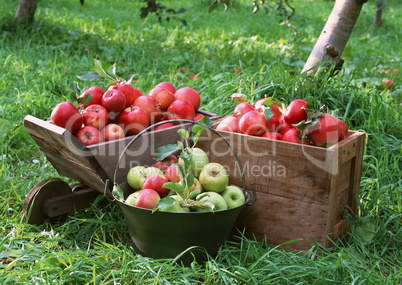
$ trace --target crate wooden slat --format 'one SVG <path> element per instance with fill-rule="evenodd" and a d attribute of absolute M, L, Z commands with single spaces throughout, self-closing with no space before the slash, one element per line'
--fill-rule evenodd
<path fill-rule="evenodd" d="M 266 240 L 270 245 L 279 245 L 291 240 L 303 239 L 290 244 L 290 248 L 297 250 L 307 250 L 316 241 L 326 247 L 332 246 L 331 239 L 336 240 L 343 230 L 347 229 L 348 225 L 343 216 L 345 209 L 344 205 L 348 205 L 355 214 L 357 210 L 357 204 L 353 196 L 359 195 L 361 169 L 365 137 L 365 133 L 351 131 L 346 139 L 329 148 L 322 148 L 266 139 L 259 137 L 248 136 L 238 133 L 220 132 L 229 141 L 237 153 L 243 167 L 247 189 L 254 181 L 257 194 L 256 203 L 251 207 L 247 207 L 242 213 L 237 223 L 238 228 L 245 228 L 246 235 L 251 238 L 255 237 L 260 241 Z M 221 163 L 228 169 L 232 184 L 241 185 L 241 177 L 237 161 L 229 156 L 227 144 L 222 140 L 207 138 L 201 138 L 198 146 L 205 150 L 217 162 Z"/>

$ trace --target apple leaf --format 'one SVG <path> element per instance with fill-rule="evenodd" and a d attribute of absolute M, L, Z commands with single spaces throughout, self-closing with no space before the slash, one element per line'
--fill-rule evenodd
<path fill-rule="evenodd" d="M 84 74 L 80 75 L 78 75 L 77 78 L 83 81 L 93 81 L 100 80 L 103 78 L 97 74 L 99 73 L 93 72 L 95 71 L 91 71 Z"/>
<path fill-rule="evenodd" d="M 115 74 L 116 70 L 116 67 L 114 63 L 113 65 L 110 66 L 108 70 L 108 73 L 114 75 L 112 76 L 116 76 L 116 72 Z"/>
<path fill-rule="evenodd" d="M 205 129 L 206 128 L 200 125 L 194 125 L 191 132 L 192 132 L 192 138 L 194 145 L 197 143 L 198 139 L 202 133 Z M 208 116 L 204 116 L 199 122 L 210 127 L 213 123 Z"/>
<path fill-rule="evenodd" d="M 129 83 L 130 85 L 133 79 L 136 74 L 131 74 L 131 76 L 130 74 L 128 78 L 125 82 L 125 84 L 129 85 Z"/>
<path fill-rule="evenodd" d="M 79 87 L 79 86 L 78 82 L 74 81 L 73 84 L 73 89 L 77 97 L 82 93 L 82 91 Z"/>
<path fill-rule="evenodd" d="M 188 196 L 188 199 L 192 199 L 196 198 L 200 193 L 201 195 L 201 191 L 203 190 L 199 189 L 197 189 L 192 191 L 191 191 Z"/>
<path fill-rule="evenodd" d="M 189 162 L 191 155 L 187 149 L 184 149 L 180 154 L 180 158 L 183 160 L 185 169 L 188 169 L 189 167 Z M 185 176 L 186 175 L 183 175 L 183 179 Z"/>
<path fill-rule="evenodd" d="M 188 190 L 189 192 L 189 190 L 194 184 L 194 176 L 190 171 L 186 176 L 185 181 L 186 185 L 185 185 Z M 189 193 L 186 193 L 186 195 L 187 197 Z"/>
<path fill-rule="evenodd" d="M 114 197 L 115 197 L 120 201 L 124 201 L 124 195 L 122 190 L 118 184 L 116 183 L 114 183 L 114 186 L 112 192 Z"/>
<path fill-rule="evenodd" d="M 186 172 L 182 166 L 178 164 L 174 164 L 175 167 L 179 174 L 180 180 L 180 181 L 184 181 L 185 180 Z"/>
<path fill-rule="evenodd" d="M 158 148 L 155 153 L 155 157 L 156 161 L 160 161 L 164 159 L 171 154 L 182 149 L 176 144 L 168 144 Z"/>
<path fill-rule="evenodd" d="M 180 141 L 177 141 L 177 145 L 182 149 L 184 148 L 184 144 Z"/>
<path fill-rule="evenodd" d="M 97 74 L 102 77 L 109 77 L 109 76 L 105 71 L 102 66 L 102 62 L 98 60 L 94 59 L 94 63 L 95 63 L 94 69 Z"/>
<path fill-rule="evenodd" d="M 187 130 L 183 129 L 180 129 L 177 131 L 179 135 L 185 139 L 188 139 L 189 138 L 189 134 Z"/>
<path fill-rule="evenodd" d="M 263 107 L 264 109 L 264 115 L 267 121 L 268 122 L 270 118 L 274 115 L 270 107 L 263 106 L 265 107 Z"/>
<path fill-rule="evenodd" d="M 165 208 L 174 204 L 175 203 L 175 199 L 171 197 L 166 197 L 161 199 L 160 199 L 156 206 L 153 208 L 152 212 L 154 212 L 158 210 L 161 210 Z"/>

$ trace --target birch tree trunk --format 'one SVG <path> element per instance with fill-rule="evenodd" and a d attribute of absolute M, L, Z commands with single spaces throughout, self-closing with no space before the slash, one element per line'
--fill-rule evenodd
<path fill-rule="evenodd" d="M 18 7 L 15 16 L 14 20 L 17 22 L 22 23 L 26 23 L 33 22 L 38 0 L 19 0 Z"/>
<path fill-rule="evenodd" d="M 343 62 L 341 55 L 349 39 L 362 7 L 368 0 L 336 0 L 334 7 L 327 21 L 325 26 L 314 47 L 301 73 L 307 72 L 307 74 L 316 74 L 318 67 L 322 62 L 328 66 L 335 64 L 339 68 L 342 66 Z"/>

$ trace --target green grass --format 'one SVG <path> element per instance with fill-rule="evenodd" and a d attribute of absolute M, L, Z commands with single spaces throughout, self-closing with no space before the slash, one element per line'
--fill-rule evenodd
<path fill-rule="evenodd" d="M 253 15 L 247 1 L 237 1 L 233 8 L 225 12 L 220 9 L 207 15 L 207 1 L 171 1 L 174 8 L 186 7 L 188 11 L 181 16 L 189 22 L 187 28 L 176 22 L 157 24 L 153 15 L 143 20 L 139 17 L 140 1 L 114 1 L 110 7 L 107 1 L 86 1 L 82 8 L 77 0 L 39 1 L 35 24 L 29 28 L 17 27 L 12 22 L 18 0 L 0 2 L 0 11 L 3 16 L 0 20 L 0 157 L 0 284 L 167 284 L 402 284 L 402 278 L 402 160 L 401 75 L 383 72 L 396 68 L 402 70 L 401 25 L 402 10 L 397 0 L 388 0 L 382 28 L 375 28 L 372 24 L 375 8 L 374 0 L 365 5 L 343 55 L 345 62 L 343 71 L 335 78 L 311 78 L 302 86 L 300 71 L 324 25 L 333 5 L 333 1 L 293 1 L 296 11 L 289 27 L 282 25 L 279 17 L 261 13 Z M 155 260 L 136 255 L 132 248 L 123 216 L 115 203 L 102 204 L 102 197 L 90 208 L 69 214 L 64 221 L 36 226 L 26 224 L 22 217 L 23 202 L 28 191 L 41 180 L 52 177 L 60 177 L 22 126 L 23 118 L 28 114 L 47 120 L 56 103 L 72 98 L 72 81 L 77 81 L 76 76 L 92 69 L 94 57 L 109 64 L 116 63 L 118 75 L 125 76 L 136 73 L 134 86 L 146 93 L 158 82 L 167 80 L 175 83 L 176 87 L 191 86 L 201 93 L 203 110 L 223 115 L 228 114 L 234 105 L 229 96 L 239 89 L 254 100 L 267 95 L 289 101 L 294 98 L 306 98 L 313 95 L 347 122 L 351 129 L 366 131 L 367 141 L 364 154 L 358 217 L 350 220 L 352 226 L 349 240 L 340 240 L 328 251 L 317 244 L 303 255 L 258 243 L 241 235 L 222 246 L 216 258 L 212 258 L 204 265 L 195 263 L 188 267 L 181 267 L 168 260 Z M 393 79 L 397 87 L 394 91 L 382 91 L 378 87 L 385 76 Z M 187 78 L 190 73 L 200 74 L 200 79 L 192 81 Z M 188 74 L 175 73 L 178 67 L 188 68 Z M 232 69 L 241 66 L 242 74 L 233 74 Z M 89 82 L 79 82 L 81 87 L 91 87 Z"/>

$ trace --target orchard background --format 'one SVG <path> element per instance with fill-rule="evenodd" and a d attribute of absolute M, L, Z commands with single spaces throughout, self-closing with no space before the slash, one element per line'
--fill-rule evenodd
<path fill-rule="evenodd" d="M 233 7 L 226 11 L 221 7 L 208 14 L 209 1 L 170 1 L 168 6 L 177 10 L 184 7 L 187 11 L 179 15 L 188 25 L 176 20 L 158 22 L 153 13 L 142 19 L 140 13 L 143 1 L 86 1 L 83 6 L 76 0 L 40 1 L 32 25 L 16 25 L 13 19 L 19 0 L 0 2 L 0 127 L 0 190 L 0 284 L 113 284 L 117 283 L 172 284 L 349 284 L 400 284 L 402 280 L 402 200 L 401 159 L 402 128 L 401 115 L 402 97 L 401 74 L 392 70 L 402 70 L 401 26 L 402 8 L 398 0 L 387 0 L 380 26 L 373 24 L 376 8 L 375 0 L 364 5 L 350 39 L 342 55 L 345 62 L 341 71 L 334 76 L 330 72 L 308 78 L 300 73 L 334 5 L 333 1 L 292 1 L 295 13 L 288 23 L 271 11 L 253 14 L 250 0 L 235 1 Z M 93 83 L 79 81 L 76 76 L 92 69 L 94 58 L 110 64 L 116 63 L 118 76 L 136 74 L 132 85 L 146 93 L 160 81 L 171 81 L 176 87 L 189 86 L 197 90 L 202 97 L 201 109 L 225 116 L 236 106 L 229 96 L 241 90 L 252 102 L 267 95 L 289 102 L 293 99 L 314 96 L 348 123 L 349 129 L 367 132 L 367 140 L 364 154 L 358 217 L 349 220 L 352 226 L 349 240 L 340 240 L 329 251 L 316 244 L 304 255 L 259 243 L 239 235 L 222 247 L 217 257 L 204 264 L 194 264 L 190 267 L 181 267 L 168 260 L 152 260 L 135 254 L 121 213 L 116 204 L 103 204 L 99 198 L 92 207 L 71 214 L 63 221 L 36 226 L 26 224 L 22 216 L 22 208 L 25 196 L 34 185 L 44 179 L 59 176 L 24 129 L 22 123 L 27 113 L 47 121 L 55 104 L 73 98 L 73 82 L 77 80 L 82 88 L 89 88 Z M 393 79 L 395 90 L 382 90 L 383 78 Z M 199 75 L 195 80 L 188 79 L 191 74 Z M 301 79 L 309 83 L 300 86 Z M 188 72 L 177 72 L 182 67 Z M 239 66 L 242 72 L 234 72 Z"/>

